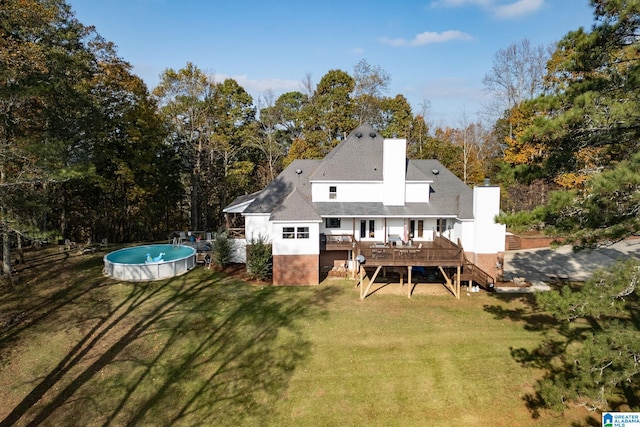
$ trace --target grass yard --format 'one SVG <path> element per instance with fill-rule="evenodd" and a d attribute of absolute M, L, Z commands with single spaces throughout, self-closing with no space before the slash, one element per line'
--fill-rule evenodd
<path fill-rule="evenodd" d="M 526 298 L 479 293 L 456 300 L 448 295 L 416 295 L 412 298 L 379 293 L 361 301 L 352 281 L 333 280 L 316 287 L 267 287 L 246 284 L 223 274 L 200 268 L 178 278 L 150 283 L 123 283 L 102 277 L 102 254 L 72 255 L 41 251 L 20 271 L 20 283 L 12 289 L 2 288 L 0 300 L 0 425 L 93 426 L 111 425 L 258 426 L 561 426 L 600 425 L 581 409 L 561 415 L 528 409 L 527 398 L 541 372 L 521 365 L 513 358 L 518 349 L 533 349 L 544 336 L 534 325 L 542 315 L 531 313 Z"/>

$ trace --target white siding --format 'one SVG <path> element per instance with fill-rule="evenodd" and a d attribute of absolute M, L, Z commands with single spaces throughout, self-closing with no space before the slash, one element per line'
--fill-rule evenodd
<path fill-rule="evenodd" d="M 408 182 L 406 185 L 406 202 L 429 203 L 429 193 L 430 187 L 429 183 L 424 183 Z"/>
<path fill-rule="evenodd" d="M 405 219 L 399 218 L 387 218 L 387 236 L 384 236 L 387 241 L 389 235 L 397 235 L 401 239 L 406 241 L 405 236 Z"/>
<path fill-rule="evenodd" d="M 473 200 L 475 224 L 475 245 L 474 252 L 478 254 L 491 254 L 505 251 L 505 239 L 506 229 L 505 225 L 495 223 L 495 217 L 499 214 L 500 194 L 500 187 L 478 186 L 473 189 Z"/>
<path fill-rule="evenodd" d="M 312 182 L 311 186 L 312 192 L 312 198 L 313 202 L 382 202 L 382 193 L 383 187 L 382 182 L 323 182 Z M 330 186 L 336 186 L 336 199 L 330 199 Z"/>
<path fill-rule="evenodd" d="M 347 235 L 357 234 L 359 229 L 354 230 L 354 222 L 353 218 L 340 218 L 340 228 L 326 228 L 326 219 L 323 219 L 323 221 L 320 225 L 320 233 L 323 233 L 327 235 Z M 356 220 L 356 227 L 359 227 L 359 222 Z"/>
<path fill-rule="evenodd" d="M 269 220 L 269 214 L 263 214 L 257 215 L 254 214 L 245 216 L 245 236 L 248 243 L 253 239 L 258 239 L 261 237 L 265 238 L 267 242 L 271 243 L 272 237 L 272 226 Z"/>
<path fill-rule="evenodd" d="M 317 255 L 320 253 L 319 230 L 320 223 L 300 222 L 282 223 L 278 222 L 273 224 L 273 232 L 274 230 L 272 251 L 273 255 Z M 295 233 L 300 228 L 308 227 L 309 231 L 309 238 L 283 238 L 283 229 L 286 227 L 293 227 Z"/>
<path fill-rule="evenodd" d="M 390 206 L 405 206 L 405 195 L 406 187 L 405 183 L 406 169 L 406 139 L 385 139 L 383 143 L 383 204 Z"/>
<path fill-rule="evenodd" d="M 234 263 L 246 263 L 246 239 L 234 239 L 233 241 L 231 254 L 230 261 Z"/>
<path fill-rule="evenodd" d="M 470 252 L 476 252 L 476 227 L 474 221 L 465 221 L 460 223 L 459 223 L 458 227 L 460 227 L 460 237 L 462 245 L 465 251 Z"/>

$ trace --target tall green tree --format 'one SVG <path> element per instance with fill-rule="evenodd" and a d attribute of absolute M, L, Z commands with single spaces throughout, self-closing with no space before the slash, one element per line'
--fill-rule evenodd
<path fill-rule="evenodd" d="M 44 185 L 58 178 L 63 170 L 73 166 L 85 133 L 90 102 L 88 83 L 96 60 L 87 47 L 88 40 L 96 35 L 73 18 L 72 10 L 62 1 L 9 0 L 3 2 L 0 17 L 0 222 L 3 244 L 3 274 L 11 276 L 10 236 L 19 230 L 27 219 L 21 202 L 30 199 L 10 197 L 18 193 L 30 192 L 34 185 Z"/>
<path fill-rule="evenodd" d="M 372 123 L 378 125 L 380 133 L 385 137 L 390 138 L 394 136 L 401 138 L 409 138 L 411 134 L 411 124 L 413 117 L 411 107 L 407 99 L 402 95 L 397 95 L 393 98 L 385 98 L 380 100 L 380 123 Z"/>
<path fill-rule="evenodd" d="M 351 96 L 355 83 L 354 79 L 348 74 L 341 70 L 330 70 L 319 82 L 311 99 L 305 108 L 304 115 L 305 126 L 304 137 L 307 142 L 320 148 L 327 152 L 336 145 L 337 141 L 354 129 L 356 122 L 354 116 L 354 104 Z"/>
<path fill-rule="evenodd" d="M 592 0 L 596 21 L 590 33 L 581 28 L 566 35 L 560 42 L 549 63 L 548 83 L 553 93 L 533 100 L 534 119 L 521 136 L 523 142 L 531 146 L 542 145 L 547 153 L 544 163 L 545 173 L 553 178 L 562 180 L 565 173 L 586 177 L 629 157 L 640 149 L 640 131 L 637 124 L 640 119 L 639 87 L 640 71 L 640 53 L 638 35 L 640 29 L 639 6 L 635 0 Z"/>
<path fill-rule="evenodd" d="M 187 173 L 188 203 L 190 207 L 191 229 L 201 229 L 202 207 L 204 176 L 203 162 L 207 160 L 207 149 L 211 144 L 212 133 L 211 128 L 216 124 L 212 122 L 213 106 L 209 101 L 215 90 L 215 84 L 207 74 L 192 63 L 188 62 L 185 67 L 177 71 L 170 68 L 164 71 L 161 76 L 161 82 L 152 92 L 158 99 L 162 114 L 170 127 L 168 141 L 182 157 L 183 171 Z"/>
<path fill-rule="evenodd" d="M 212 210 L 205 217 L 205 228 L 212 228 L 221 224 L 222 218 L 222 210 L 234 197 L 254 190 L 252 180 L 257 161 L 251 154 L 250 149 L 256 137 L 259 133 L 259 124 L 256 120 L 256 110 L 251 96 L 234 79 L 226 79 L 221 83 L 217 83 L 207 103 L 211 106 L 209 137 L 211 142 L 209 162 L 207 171 L 208 193 L 208 200 L 206 206 Z"/>
<path fill-rule="evenodd" d="M 640 68 L 640 3 L 633 0 L 592 0 L 596 22 L 590 32 L 581 29 L 567 33 L 549 63 L 548 83 L 555 92 L 534 100 L 527 107 L 534 110 L 530 124 L 522 128 L 522 141 L 530 146 L 539 144 L 548 152 L 542 164 L 544 172 L 554 180 L 579 181 L 572 189 L 552 193 L 548 203 L 529 212 L 505 217 L 503 222 L 537 224 L 582 249 L 605 245 L 640 234 L 640 163 L 639 136 L 640 111 L 638 103 Z M 640 311 L 637 289 L 640 267 L 637 260 L 627 259 L 597 273 L 584 284 L 546 293 L 535 298 L 538 306 L 560 321 L 555 336 L 531 353 L 525 351 L 523 360 L 538 362 L 548 373 L 537 385 L 537 401 L 542 406 L 561 409 L 572 404 L 595 410 L 639 409 L 640 390 L 638 386 L 640 353 L 637 316 Z"/>

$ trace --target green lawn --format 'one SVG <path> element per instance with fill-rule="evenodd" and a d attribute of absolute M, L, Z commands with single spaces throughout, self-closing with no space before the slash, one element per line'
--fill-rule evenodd
<path fill-rule="evenodd" d="M 315 287 L 264 287 L 248 285 L 202 267 L 175 279 L 149 283 L 123 283 L 102 277 L 102 254 L 64 257 L 55 254 L 27 264 L 17 287 L 0 290 L 0 425 L 86 426 L 91 425 L 139 425 L 396 426 L 529 426 L 588 425 L 587 414 L 578 410 L 563 416 L 543 411 L 535 416 L 527 407 L 526 398 L 540 372 L 517 363 L 511 350 L 534 348 L 542 338 L 524 297 L 508 298 L 484 293 L 464 295 L 460 301 L 448 295 L 415 295 L 411 300 L 397 295 L 374 294 L 362 302 L 352 282 L 334 280 Z"/>

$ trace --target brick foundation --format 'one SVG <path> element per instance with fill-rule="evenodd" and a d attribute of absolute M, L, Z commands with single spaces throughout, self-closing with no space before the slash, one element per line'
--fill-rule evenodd
<path fill-rule="evenodd" d="M 319 259 L 318 255 L 278 255 L 273 257 L 273 285 L 315 285 L 319 284 Z"/>

